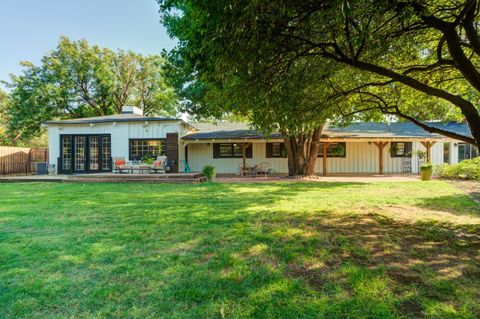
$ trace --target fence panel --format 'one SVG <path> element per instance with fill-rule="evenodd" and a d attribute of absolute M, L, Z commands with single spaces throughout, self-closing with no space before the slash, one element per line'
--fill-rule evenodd
<path fill-rule="evenodd" d="M 48 148 L 35 148 L 13 147 L 4 147 L 0 146 L 0 175 L 3 175 L 34 174 L 36 166 L 35 163 L 38 162 L 48 162 Z"/>

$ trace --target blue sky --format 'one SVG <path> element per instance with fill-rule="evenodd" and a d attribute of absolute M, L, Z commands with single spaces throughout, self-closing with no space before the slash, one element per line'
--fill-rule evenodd
<path fill-rule="evenodd" d="M 18 74 L 21 70 L 19 61 L 30 61 L 37 64 L 43 56 L 55 47 L 61 35 L 65 35 L 74 40 L 85 38 L 92 44 L 96 44 L 113 49 L 119 48 L 145 54 L 152 54 L 171 49 L 175 44 L 174 40 L 169 38 L 164 27 L 159 23 L 158 5 L 155 0 L 0 0 L 0 80 L 9 80 L 9 73 Z"/>

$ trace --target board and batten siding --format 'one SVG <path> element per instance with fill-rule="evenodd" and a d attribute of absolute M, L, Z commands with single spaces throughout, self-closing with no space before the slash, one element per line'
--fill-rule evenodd
<path fill-rule="evenodd" d="M 327 158 L 327 173 L 346 173 L 359 174 L 378 173 L 379 167 L 379 152 L 377 147 L 372 142 L 346 142 L 346 158 Z M 213 158 L 213 143 L 192 143 L 188 145 L 189 165 L 193 171 L 201 171 L 205 165 L 213 165 L 218 173 L 229 174 L 234 174 L 238 173 L 242 158 Z M 253 145 L 253 157 L 245 159 L 249 166 L 253 166 L 262 162 L 268 162 L 270 168 L 274 169 L 276 173 L 287 173 L 288 169 L 287 158 L 266 158 L 266 144 L 261 142 L 255 142 Z M 403 173 L 403 158 L 392 158 L 390 155 L 390 143 L 384 148 L 384 173 Z M 433 164 L 438 164 L 443 163 L 443 142 L 439 141 L 433 145 L 431 151 Z M 418 173 L 418 161 L 416 156 L 412 156 L 412 173 Z M 317 158 L 316 172 L 321 173 L 323 169 L 323 158 Z M 419 142 L 412 142 L 412 150 L 425 150 L 424 146 Z M 451 156 L 455 154 L 451 146 Z M 447 142 L 452 146 L 452 142 Z"/>
<path fill-rule="evenodd" d="M 129 156 L 129 139 L 140 138 L 160 138 L 165 139 L 168 133 L 184 133 L 185 129 L 181 123 L 175 121 L 169 122 L 152 122 L 118 122 L 114 125 L 113 123 L 96 123 L 92 125 L 69 125 L 65 124 L 61 126 L 55 125 L 48 125 L 49 160 L 49 164 L 57 165 L 57 159 L 60 155 L 60 135 L 93 134 L 111 134 L 111 151 L 112 157 L 123 157 L 128 160 Z M 179 147 L 179 158 L 184 159 L 183 148 Z M 182 165 L 179 170 L 184 170 Z"/>

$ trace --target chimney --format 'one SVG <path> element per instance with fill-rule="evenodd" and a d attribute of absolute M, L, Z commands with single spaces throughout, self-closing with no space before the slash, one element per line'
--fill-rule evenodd
<path fill-rule="evenodd" d="M 140 109 L 134 106 L 129 106 L 127 105 L 122 107 L 122 114 L 131 114 L 143 116 L 143 110 Z"/>

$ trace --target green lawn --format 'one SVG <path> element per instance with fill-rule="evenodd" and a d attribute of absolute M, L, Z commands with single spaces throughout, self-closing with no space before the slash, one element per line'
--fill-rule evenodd
<path fill-rule="evenodd" d="M 149 184 L 59 184 L 52 183 L 0 184 L 0 318 L 419 318 L 480 318 L 480 207 L 465 194 L 447 182 L 360 183 L 284 183 L 173 185 Z"/>

